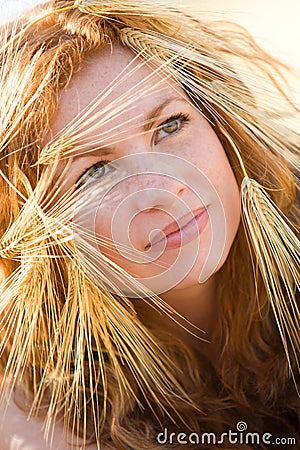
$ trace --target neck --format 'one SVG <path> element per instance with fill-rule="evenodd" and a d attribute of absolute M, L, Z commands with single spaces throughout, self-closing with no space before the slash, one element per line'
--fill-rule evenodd
<path fill-rule="evenodd" d="M 169 291 L 159 296 L 172 308 L 179 314 L 172 314 L 173 320 L 164 313 L 160 313 L 156 310 L 147 305 L 141 300 L 137 300 L 135 304 L 138 314 L 142 321 L 150 326 L 154 324 L 169 332 L 179 338 L 197 351 L 203 352 L 208 356 L 212 356 L 214 352 L 211 340 L 217 321 L 217 309 L 216 286 L 215 278 L 211 277 L 206 283 L 198 284 L 188 288 Z"/>

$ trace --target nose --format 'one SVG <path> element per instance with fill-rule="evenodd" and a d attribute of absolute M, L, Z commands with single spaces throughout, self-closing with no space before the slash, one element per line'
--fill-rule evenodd
<path fill-rule="evenodd" d="M 130 200 L 126 202 L 132 211 L 139 212 L 147 210 L 152 210 L 155 208 L 173 212 L 173 208 L 178 210 L 178 207 L 182 202 L 181 198 L 187 188 L 187 181 L 188 171 L 182 168 L 183 162 L 182 158 L 175 158 L 174 156 L 164 153 L 148 151 L 132 153 L 117 161 L 125 171 L 126 177 L 123 194 L 129 194 Z"/>
<path fill-rule="evenodd" d="M 134 196 L 135 208 L 138 211 L 149 211 L 155 209 L 166 210 L 170 212 L 174 209 L 178 208 L 178 200 L 180 200 L 186 188 L 184 184 L 178 180 L 174 180 L 171 176 L 152 174 L 154 175 L 144 175 L 139 176 L 141 179 L 138 184 L 138 188 Z"/>

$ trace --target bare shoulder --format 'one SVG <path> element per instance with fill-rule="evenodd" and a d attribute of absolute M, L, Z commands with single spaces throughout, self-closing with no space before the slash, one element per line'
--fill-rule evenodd
<path fill-rule="evenodd" d="M 5 402 L 0 410 L 0 450 L 72 450 L 72 447 L 68 438 L 63 434 L 63 430 L 58 427 L 57 426 L 54 434 L 53 439 L 51 444 L 46 442 L 43 433 L 43 422 L 35 419 L 28 419 L 26 413 L 24 412 L 11 400 L 9 403 Z M 88 445 L 85 450 L 98 450 L 97 445 Z M 108 448 L 101 445 L 101 450 L 109 450 Z M 76 445 L 76 450 L 80 450 L 83 448 Z"/>

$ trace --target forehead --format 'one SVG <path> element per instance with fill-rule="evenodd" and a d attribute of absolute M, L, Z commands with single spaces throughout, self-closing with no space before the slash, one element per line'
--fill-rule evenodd
<path fill-rule="evenodd" d="M 61 92 L 57 114 L 51 124 L 51 134 L 55 135 L 93 103 L 97 98 L 98 104 L 97 109 L 103 109 L 111 105 L 118 107 L 128 104 L 128 108 L 124 112 L 127 116 L 141 114 L 156 106 L 157 101 L 163 102 L 171 96 L 180 98 L 185 97 L 184 92 L 175 81 L 156 65 L 136 55 L 130 50 L 118 44 L 113 46 L 109 45 L 94 53 L 84 60 L 80 69 L 72 78 L 67 88 Z"/>

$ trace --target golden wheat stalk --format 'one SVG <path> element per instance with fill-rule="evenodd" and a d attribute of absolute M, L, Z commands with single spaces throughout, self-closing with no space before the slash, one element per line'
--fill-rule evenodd
<path fill-rule="evenodd" d="M 124 364 L 129 367 L 149 407 L 153 403 L 161 406 L 167 415 L 177 415 L 170 402 L 167 409 L 150 386 L 149 380 L 154 383 L 162 396 L 168 398 L 173 388 L 194 407 L 172 374 L 173 363 L 148 333 L 147 329 L 139 322 L 131 305 L 121 292 L 117 298 L 107 292 L 107 283 L 116 292 L 117 288 L 107 275 L 109 267 L 114 275 L 119 275 L 126 284 L 135 286 L 137 295 L 156 306 L 164 309 L 164 313 L 174 316 L 175 312 L 159 299 L 150 295 L 136 280 L 90 245 L 91 236 L 80 233 L 74 249 L 74 233 L 70 217 L 74 202 L 65 197 L 65 209 L 60 208 L 60 203 L 47 210 L 44 185 L 49 178 L 46 171 L 34 192 L 29 192 L 29 197 L 18 218 L 4 236 L 3 246 L 7 240 L 9 244 L 3 251 L 6 258 L 17 253 L 21 264 L 6 284 L 1 294 L 2 340 L 0 354 L 8 344 L 10 348 L 4 380 L 11 383 L 10 390 L 21 380 L 25 372 L 31 367 L 33 398 L 31 412 L 33 416 L 41 407 L 44 396 L 50 389 L 50 395 L 45 424 L 45 434 L 50 438 L 54 423 L 60 412 L 64 410 L 65 426 L 74 430 L 74 437 L 78 435 L 79 416 L 86 423 L 86 401 L 81 397 L 97 391 L 103 395 L 102 403 L 92 405 L 94 425 L 97 434 L 104 422 L 107 408 L 107 369 L 104 354 L 108 357 L 113 369 L 122 409 L 134 398 L 139 402 L 123 370 Z M 63 256 L 68 272 L 61 275 L 61 281 L 53 275 L 59 270 L 59 260 Z M 85 265 L 76 256 L 78 250 L 90 256 Z M 58 303 L 60 289 L 65 290 L 63 304 Z M 55 246 L 59 247 L 61 254 L 57 255 L 52 251 Z M 95 401 L 91 395 L 89 401 Z"/>
<path fill-rule="evenodd" d="M 4 235 L 1 250 L 4 257 L 18 257 L 21 265 L 8 279 L 1 291 L 2 340 L 0 354 L 10 344 L 5 378 L 12 382 L 12 387 L 19 381 L 26 370 L 31 366 L 34 398 L 32 413 L 41 406 L 44 394 L 50 391 L 49 407 L 47 411 L 46 433 L 50 434 L 52 424 L 63 410 L 66 424 L 77 435 L 79 416 L 83 416 L 84 428 L 87 420 L 86 400 L 89 392 L 103 392 L 103 399 L 92 407 L 96 436 L 100 433 L 108 405 L 107 378 L 107 357 L 116 379 L 116 391 L 120 392 L 120 409 L 137 396 L 124 373 L 124 365 L 128 366 L 148 405 L 157 404 L 168 415 L 177 416 L 170 401 L 167 409 L 149 384 L 150 379 L 167 402 L 173 389 L 195 408 L 173 375 L 174 364 L 137 318 L 128 300 L 120 294 L 117 299 L 107 291 L 108 271 L 135 288 L 141 299 L 155 306 L 172 317 L 177 317 L 175 311 L 140 286 L 136 280 L 95 250 L 95 246 L 89 243 L 91 236 L 82 233 L 76 244 L 78 250 L 91 256 L 84 266 L 77 256 L 70 222 L 76 198 L 70 191 L 51 206 L 51 196 L 58 194 L 50 184 L 52 177 L 43 176 L 33 193 L 23 175 L 18 173 L 27 187 L 27 197 L 21 194 L 2 173 L 3 178 L 24 202 L 20 215 Z M 165 35 L 159 21 L 160 16 L 164 11 L 169 18 L 172 11 L 163 5 L 154 12 L 153 2 L 141 2 L 138 10 L 136 1 L 78 1 L 69 7 L 46 12 L 27 25 L 2 46 L 0 53 L 7 53 L 13 64 L 18 64 L 17 57 L 10 49 L 29 29 L 48 16 L 77 8 L 83 12 L 113 21 L 115 12 L 128 18 L 134 14 L 143 15 L 149 22 L 149 31 L 143 32 L 126 26 L 120 32 L 121 42 L 145 60 L 140 64 L 151 63 L 154 73 L 160 73 L 163 81 L 172 77 L 193 92 L 194 98 L 203 102 L 217 122 L 223 112 L 235 118 L 257 144 L 271 145 L 274 150 L 298 168 L 299 134 L 289 136 L 290 148 L 286 147 L 285 136 L 269 116 L 269 125 L 264 123 L 264 113 L 272 116 L 276 103 L 275 99 L 262 113 L 257 109 L 254 101 L 242 95 L 234 73 L 224 61 L 228 37 L 217 29 L 213 32 L 203 25 L 191 30 L 174 19 L 174 38 Z M 262 186 L 247 176 L 239 151 L 236 151 L 245 177 L 242 186 L 243 215 L 246 230 L 263 278 L 291 369 L 291 351 L 296 358 L 299 350 L 299 312 L 295 296 L 295 286 L 299 286 L 299 244 L 295 235 Z M 142 83 L 131 91 L 125 93 L 106 109 L 101 107 L 101 103 L 110 90 L 103 94 L 43 149 L 38 165 L 54 163 L 58 156 L 69 157 L 76 150 L 86 153 L 88 143 L 78 144 L 100 125 L 106 125 L 127 109 L 131 108 L 138 95 L 150 95 L 158 85 L 146 90 Z M 11 71 L 4 83 L 3 95 L 9 100 L 1 105 L 1 148 L 13 140 L 32 103 L 36 100 L 49 81 L 48 76 L 25 106 L 18 110 L 21 94 L 11 86 L 19 85 L 22 93 L 30 81 L 41 52 L 36 52 L 25 75 L 20 80 L 15 78 L 15 72 Z M 254 58 L 260 58 L 254 47 L 247 47 L 242 41 L 235 46 L 236 54 L 241 56 L 249 52 Z M 244 78 L 257 96 L 261 97 L 265 92 L 241 69 Z M 93 145 L 111 138 L 119 130 L 111 128 L 107 134 L 98 133 L 94 138 Z M 271 72 L 262 59 L 261 71 Z M 59 264 L 61 258 L 67 267 L 63 272 Z M 58 303 L 62 289 L 64 296 L 63 304 Z M 103 243 L 98 235 L 92 244 Z M 122 82 L 123 73 L 112 84 Z M 216 52 L 212 55 L 211 50 L 212 41 Z M 59 254 L 55 254 L 54 248 L 59 249 Z M 118 287 L 111 285 L 115 293 Z M 116 142 L 123 138 L 118 136 Z"/>
<path fill-rule="evenodd" d="M 288 223 L 276 206 L 267 192 L 256 180 L 246 177 L 243 180 L 241 189 L 243 209 L 243 220 L 248 239 L 251 244 L 255 259 L 260 270 L 273 311 L 289 365 L 292 372 L 290 352 L 294 354 L 298 370 L 299 366 L 300 335 L 299 308 L 296 297 L 300 287 L 300 245 L 299 240 Z"/>

